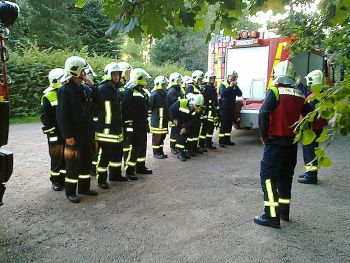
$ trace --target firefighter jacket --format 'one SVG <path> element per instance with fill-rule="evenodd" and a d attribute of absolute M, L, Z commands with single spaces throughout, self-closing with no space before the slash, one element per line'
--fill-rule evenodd
<path fill-rule="evenodd" d="M 204 99 L 204 105 L 206 109 L 206 116 L 208 121 L 213 122 L 214 122 L 216 118 L 218 115 L 218 99 L 216 90 L 214 85 L 207 85 L 207 84 L 203 86 L 203 88 L 202 92 Z"/>
<path fill-rule="evenodd" d="M 121 143 L 123 140 L 123 132 L 122 109 L 122 94 L 118 85 L 115 85 L 109 80 L 102 82 L 98 88 L 100 101 L 99 102 L 99 106 L 98 119 L 96 127 L 95 139 L 98 141 L 108 142 L 115 143 Z"/>
<path fill-rule="evenodd" d="M 318 116 L 316 116 L 315 119 L 311 125 L 312 130 L 317 131 L 321 130 L 327 125 L 327 121 L 322 118 Z M 311 101 L 312 96 L 315 94 L 311 93 L 306 97 L 306 101 L 309 107 L 310 107 L 310 111 L 314 111 L 315 109 L 316 104 L 320 101 L 316 100 Z"/>
<path fill-rule="evenodd" d="M 221 83 L 221 84 L 219 88 L 220 102 L 220 110 L 234 110 L 236 101 L 236 97 L 238 97 L 242 96 L 242 92 L 238 86 L 237 85 L 231 86 L 226 82 Z"/>
<path fill-rule="evenodd" d="M 270 89 L 267 93 L 264 101 L 259 113 L 259 126 L 260 134 L 263 139 L 272 138 L 282 138 L 280 137 L 294 138 L 295 134 L 292 127 L 299 119 L 300 114 L 302 114 L 305 109 L 305 96 L 298 87 L 290 86 L 278 86 Z"/>
<path fill-rule="evenodd" d="M 125 114 L 124 118 L 125 122 L 125 130 L 128 137 L 132 136 L 132 140 L 137 143 L 138 139 L 143 139 L 149 130 L 148 118 L 149 100 L 147 93 L 142 89 L 138 91 L 136 86 L 135 88 L 127 88 L 125 91 L 123 103 L 124 103 L 124 110 Z"/>
<path fill-rule="evenodd" d="M 86 142 L 86 140 L 93 139 L 93 135 L 94 137 L 92 114 L 98 105 L 99 97 L 97 88 L 91 89 L 88 85 L 84 84 L 77 86 L 71 80 L 60 88 L 58 92 L 58 102 L 56 114 L 58 126 L 62 135 L 63 139 L 72 138 L 72 136 L 77 144 Z"/>
<path fill-rule="evenodd" d="M 179 100 L 184 98 L 184 94 L 182 88 L 181 89 L 180 85 L 173 85 L 168 89 L 167 94 L 167 104 L 169 108 L 174 102 L 175 102 Z"/>
<path fill-rule="evenodd" d="M 149 102 L 151 111 L 151 132 L 155 134 L 166 134 L 168 131 L 168 111 L 166 98 L 167 94 L 165 90 L 164 90 L 160 88 L 158 89 L 153 89 L 149 98 Z"/>
<path fill-rule="evenodd" d="M 58 97 L 57 93 L 59 88 L 49 87 L 44 91 L 44 95 L 42 96 L 41 103 L 41 121 L 44 126 L 45 127 L 42 127 L 43 132 L 47 135 L 48 141 L 49 143 L 56 144 L 60 144 L 64 143 L 64 141 L 62 137 L 57 124 L 56 115 L 56 109 L 58 102 Z"/>
<path fill-rule="evenodd" d="M 178 120 L 178 124 L 181 128 L 185 128 L 188 131 L 193 127 L 195 119 L 196 111 L 189 108 L 189 99 L 182 99 L 172 104 L 169 109 L 169 116 L 171 121 L 173 121 L 176 119 Z"/>
<path fill-rule="evenodd" d="M 188 94 L 201 94 L 201 90 L 199 86 L 196 84 L 190 84 L 186 89 L 185 93 L 187 97 Z"/>

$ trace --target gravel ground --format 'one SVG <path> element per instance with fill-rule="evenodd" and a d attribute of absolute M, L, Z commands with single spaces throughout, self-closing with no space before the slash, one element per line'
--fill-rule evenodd
<path fill-rule="evenodd" d="M 263 211 L 262 194 L 259 185 L 259 165 L 263 148 L 259 143 L 257 131 L 234 131 L 233 136 L 236 146 L 217 149 L 183 163 L 171 156 L 166 160 L 154 160 L 149 150 L 147 161 L 155 174 L 140 177 L 139 181 L 123 183 L 112 183 L 109 191 L 98 189 L 99 197 L 82 197 L 81 204 L 73 204 L 67 201 L 63 192 L 53 192 L 50 187 L 48 151 L 46 141 L 39 124 L 11 125 L 9 148 L 15 153 L 14 173 L 8 185 L 1 210 L 0 245 L 0 262 L 350 262 L 350 182 L 349 177 L 350 161 L 350 138 L 338 138 L 329 152 L 334 162 L 334 166 L 320 171 L 318 185 L 298 185 L 296 175 L 294 181 L 290 222 L 282 222 L 281 229 L 274 229 L 258 226 L 251 219 Z M 301 150 L 299 152 L 296 174 L 302 171 Z M 97 189 L 95 179 L 91 189 Z"/>

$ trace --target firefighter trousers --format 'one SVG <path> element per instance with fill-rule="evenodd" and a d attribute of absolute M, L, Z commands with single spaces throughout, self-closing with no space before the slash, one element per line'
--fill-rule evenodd
<path fill-rule="evenodd" d="M 183 126 L 175 126 L 174 129 L 175 134 L 176 138 L 176 142 L 175 147 L 178 151 L 185 151 L 186 147 L 187 137 L 188 137 L 187 134 L 180 134 L 182 127 Z M 187 132 L 189 132 L 188 130 Z"/>
<path fill-rule="evenodd" d="M 164 134 L 157 134 L 153 133 L 152 136 L 152 145 L 153 153 L 156 154 L 160 154 L 164 153 L 163 149 L 164 145 L 164 141 L 166 137 L 166 133 Z"/>
<path fill-rule="evenodd" d="M 135 167 L 137 173 L 137 169 L 141 169 L 145 168 L 146 153 L 147 147 L 147 133 L 143 135 L 145 136 L 138 137 L 137 142 L 131 144 L 131 146 L 128 157 L 126 161 L 126 167 L 125 165 L 126 175 L 131 175 L 135 173 Z"/>
<path fill-rule="evenodd" d="M 225 110 L 225 109 L 221 111 L 221 116 L 219 133 L 218 138 L 220 144 L 226 144 L 230 142 L 231 135 L 233 122 L 234 114 L 234 110 L 229 109 L 227 110 Z"/>
<path fill-rule="evenodd" d="M 64 151 L 64 144 L 49 144 L 49 153 L 51 161 L 51 172 L 50 181 L 54 184 L 58 184 L 62 186 L 64 186 L 66 172 L 65 168 Z"/>
<path fill-rule="evenodd" d="M 283 210 L 289 210 L 291 196 L 292 180 L 297 160 L 297 144 L 287 145 L 265 144 L 263 156 L 261 163 L 260 175 L 261 183 L 264 199 L 265 213 L 267 216 L 275 218 L 279 216 L 277 210 L 278 207 Z"/>
<path fill-rule="evenodd" d="M 177 130 L 175 125 L 173 124 L 171 125 L 170 138 L 170 148 L 173 149 L 175 148 L 176 141 L 177 135 Z"/>
<path fill-rule="evenodd" d="M 206 145 L 212 145 L 212 139 L 215 127 L 215 126 L 214 122 L 207 119 L 203 121 L 203 124 L 201 129 L 201 133 L 199 138 L 199 144 L 202 148 L 203 147 Z"/>
<path fill-rule="evenodd" d="M 123 143 L 104 142 L 100 142 L 99 141 L 100 145 L 97 162 L 97 174 L 96 178 L 98 183 L 106 183 L 108 175 L 111 180 L 116 180 L 122 178 L 121 166 L 122 168 L 123 148 Z"/>
<path fill-rule="evenodd" d="M 304 145 L 302 146 L 303 150 L 303 156 L 305 167 L 305 171 L 308 177 L 317 177 L 318 167 L 317 169 L 318 162 L 317 158 L 315 161 L 316 153 L 315 155 L 315 150 L 319 145 L 320 144 L 316 141 L 319 137 L 322 132 L 322 130 L 318 130 L 314 131 L 316 133 L 316 137 L 312 143 L 308 145 Z"/>
<path fill-rule="evenodd" d="M 93 141 L 86 139 L 88 140 L 80 140 L 83 142 L 72 146 L 65 144 L 64 155 L 66 168 L 65 189 L 67 195 L 72 195 L 76 194 L 76 189 L 78 184 L 78 192 L 82 192 L 86 191 L 90 189 L 90 170 L 92 161 L 93 145 Z"/>
<path fill-rule="evenodd" d="M 193 122 L 193 124 L 187 136 L 187 141 L 186 148 L 191 152 L 196 152 L 198 147 L 199 136 L 201 125 L 200 115 L 198 114 L 197 113 L 196 118 Z"/>

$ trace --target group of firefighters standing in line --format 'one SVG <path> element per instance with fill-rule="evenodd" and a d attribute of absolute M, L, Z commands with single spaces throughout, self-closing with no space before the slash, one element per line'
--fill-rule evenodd
<path fill-rule="evenodd" d="M 94 196 L 98 193 L 90 189 L 90 175 L 94 174 L 101 189 L 109 189 L 107 178 L 111 181 L 119 181 L 138 180 L 137 174 L 150 174 L 153 172 L 145 166 L 148 131 L 152 133 L 153 156 L 158 159 L 168 158 L 163 149 L 169 123 L 171 123 L 170 140 L 171 151 L 182 162 L 196 155 L 217 148 L 213 145 L 212 138 L 215 127 L 219 128 L 219 145 L 223 147 L 235 144 L 230 140 L 236 96 L 243 96 L 237 84 L 238 73 L 233 71 L 219 87 L 220 100 L 215 85 L 216 78 L 215 73 L 210 71 L 204 74 L 201 70 L 194 71 L 191 76 L 183 76 L 175 71 L 169 77 L 157 76 L 154 80 L 154 87 L 151 92 L 146 89 L 147 81 L 151 77 L 144 69 L 138 68 L 133 69 L 127 62 L 113 62 L 105 66 L 103 80 L 98 87 L 93 83 L 94 72 L 84 58 L 74 56 L 67 59 L 64 67 L 51 70 L 48 77 L 51 85 L 45 90 L 41 101 L 42 107 L 41 120 L 44 126 L 42 131 L 47 135 L 51 160 L 51 180 L 53 190 L 58 191 L 65 189 L 68 200 L 74 203 L 81 202 L 77 193 Z M 121 173 L 124 162 L 125 176 Z"/>
<path fill-rule="evenodd" d="M 219 127 L 218 140 L 221 147 L 235 144 L 230 140 L 233 120 L 236 96 L 242 96 L 242 92 L 237 85 L 238 72 L 231 72 L 217 90 L 215 86 L 216 77 L 214 72 L 194 71 L 191 77 L 174 72 L 169 77 L 157 76 L 154 80 L 154 87 L 150 93 L 146 88 L 150 76 L 145 70 L 138 68 L 133 69 L 127 62 L 112 62 L 105 67 L 103 80 L 97 88 L 91 77 L 96 76 L 89 64 L 81 57 L 74 56 L 67 59 L 64 68 L 53 69 L 49 74 L 50 85 L 44 92 L 42 99 L 42 115 L 43 131 L 48 137 L 51 166 L 51 180 L 53 190 L 58 191 L 65 189 L 68 200 L 74 203 L 81 202 L 77 193 L 82 194 L 94 196 L 98 193 L 90 189 L 90 174 L 94 168 L 99 188 L 109 189 L 108 181 L 119 181 L 138 180 L 137 174 L 151 174 L 152 170 L 148 169 L 145 164 L 146 159 L 147 133 L 152 132 L 152 145 L 154 157 L 158 159 L 168 158 L 163 149 L 169 123 L 171 123 L 170 140 L 171 151 L 179 160 L 184 161 L 194 156 L 216 148 L 212 140 L 214 128 Z M 297 144 L 293 143 L 295 136 L 293 125 L 304 115 L 314 110 L 317 101 L 311 99 L 312 95 L 311 91 L 296 84 L 294 65 L 288 61 L 282 61 L 273 68 L 273 86 L 267 91 L 265 99 L 259 113 L 259 130 L 264 149 L 260 172 L 261 184 L 264 196 L 264 215 L 253 218 L 255 223 L 276 228 L 280 226 L 280 220 L 289 220 L 289 216 L 292 182 L 297 156 Z M 314 150 L 318 146 L 317 139 L 326 123 L 322 119 L 316 118 L 310 127 L 314 130 L 317 136 L 312 144 L 303 146 L 304 159 L 306 171 L 297 179 L 301 183 L 317 184 L 317 161 Z M 323 84 L 323 73 L 316 69 L 305 76 L 308 87 Z M 122 174 L 123 156 L 125 175 Z"/>

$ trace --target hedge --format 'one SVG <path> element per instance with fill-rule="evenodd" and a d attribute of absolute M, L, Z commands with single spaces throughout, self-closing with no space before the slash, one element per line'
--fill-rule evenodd
<path fill-rule="evenodd" d="M 74 52 L 66 50 L 40 50 L 34 45 L 23 50 L 15 52 L 10 52 L 10 58 L 8 62 L 8 73 L 12 80 L 10 84 L 10 93 L 11 117 L 21 117 L 37 115 L 40 111 L 40 100 L 44 89 L 49 85 L 47 76 L 50 70 L 57 67 L 63 67 L 66 59 L 71 56 L 76 55 L 85 58 L 92 67 L 98 76 L 94 79 L 97 84 L 101 79 L 105 65 L 113 61 L 113 59 L 96 55 L 91 57 L 87 56 L 87 50 L 83 48 L 82 50 Z M 149 82 L 149 88 L 153 87 L 153 79 L 158 75 L 163 75 L 168 76 L 173 72 L 177 71 L 183 74 L 191 74 L 186 70 L 175 65 L 165 65 L 162 67 L 155 66 L 151 64 L 145 64 L 141 62 L 136 61 L 130 62 L 133 67 L 142 67 L 150 74 L 152 78 Z"/>

